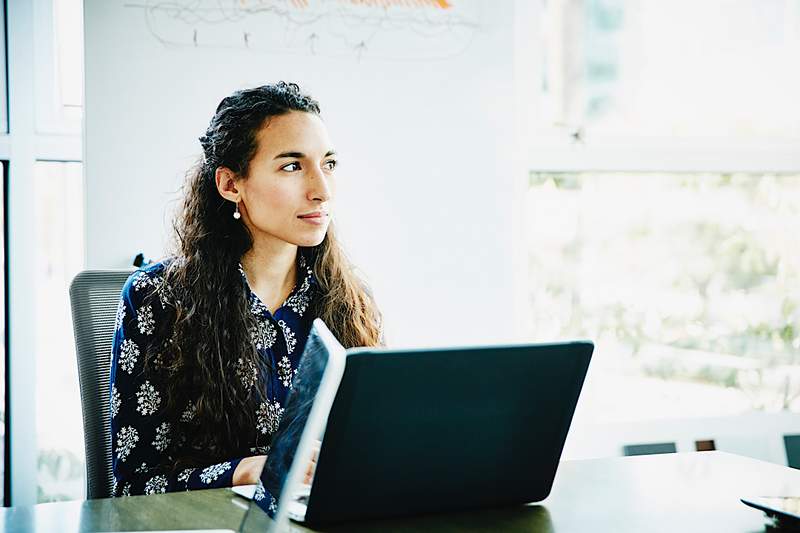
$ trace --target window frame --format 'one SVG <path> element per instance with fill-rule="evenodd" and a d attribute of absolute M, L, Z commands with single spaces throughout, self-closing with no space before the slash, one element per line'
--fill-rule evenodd
<path fill-rule="evenodd" d="M 660 143 L 653 140 L 630 139 L 626 142 L 619 142 L 590 146 L 566 146 L 542 142 L 534 142 L 529 152 L 528 167 L 531 172 L 729 172 L 758 173 L 762 172 L 794 174 L 800 171 L 800 141 L 758 145 L 754 143 L 729 143 L 709 142 L 694 144 L 687 142 L 677 142 L 673 139 L 663 139 Z"/>
<path fill-rule="evenodd" d="M 36 382 L 35 358 L 29 356 L 36 351 L 35 310 L 30 292 L 34 282 L 32 266 L 35 258 L 33 210 L 27 207 L 30 200 L 30 184 L 34 178 L 35 161 L 81 162 L 83 158 L 81 129 L 57 119 L 52 108 L 36 100 L 41 97 L 37 87 L 53 85 L 54 48 L 41 46 L 41 42 L 52 43 L 54 30 L 50 0 L 5 0 L 7 50 L 8 94 L 9 124 L 8 133 L 0 136 L 0 159 L 8 161 L 6 187 L 6 274 L 6 343 L 7 347 L 6 388 L 6 450 L 4 506 L 32 505 L 37 503 L 37 477 L 36 393 L 31 384 Z M 37 118 L 36 107 L 45 107 L 44 120 Z M 50 58 L 39 63 L 42 51 L 50 54 Z M 43 69 L 51 71 L 49 77 L 41 77 Z"/>

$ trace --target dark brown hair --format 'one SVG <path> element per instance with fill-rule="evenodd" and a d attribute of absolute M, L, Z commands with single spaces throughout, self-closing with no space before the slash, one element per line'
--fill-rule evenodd
<path fill-rule="evenodd" d="M 195 456 L 175 458 L 174 468 L 199 465 L 231 457 L 231 453 L 246 450 L 249 443 L 243 441 L 254 426 L 253 395 L 264 389 L 263 384 L 247 389 L 239 379 L 232 379 L 238 368 L 260 368 L 264 373 L 275 369 L 262 368 L 250 331 L 255 325 L 237 264 L 252 245 L 252 238 L 245 225 L 233 218 L 234 204 L 221 198 L 215 183 L 215 170 L 225 166 L 242 179 L 247 179 L 250 163 L 258 148 L 256 134 L 269 118 L 294 111 L 320 114 L 319 104 L 293 84 L 279 83 L 235 92 L 221 101 L 201 141 L 204 157 L 187 175 L 182 210 L 175 222 L 175 258 L 169 262 L 159 292 L 171 319 L 163 322 L 159 345 L 148 347 L 148 360 L 155 360 L 170 376 L 165 394 L 167 408 L 197 452 Z M 358 278 L 337 240 L 332 222 L 321 245 L 298 249 L 308 261 L 319 284 L 309 312 L 322 319 L 345 347 L 381 345 L 381 316 L 366 285 Z M 192 424 L 180 422 L 180 415 L 191 401 L 196 413 Z"/>

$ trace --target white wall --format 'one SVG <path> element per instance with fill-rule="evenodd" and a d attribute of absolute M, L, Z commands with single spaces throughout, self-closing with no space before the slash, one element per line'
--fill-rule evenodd
<path fill-rule="evenodd" d="M 280 80 L 295 81 L 318 99 L 341 160 L 336 220 L 350 256 L 372 284 L 385 316 L 387 340 L 394 345 L 433 345 L 515 341 L 516 315 L 525 292 L 515 289 L 515 281 L 524 277 L 512 236 L 517 211 L 515 189 L 526 182 L 526 168 L 518 150 L 517 117 L 525 115 L 514 86 L 515 38 L 514 2 L 452 1 L 457 30 L 425 33 L 418 27 L 437 27 L 429 12 L 414 24 L 394 21 L 396 31 L 381 23 L 348 27 L 347 20 L 333 19 L 312 28 L 317 38 L 314 48 L 302 44 L 309 28 L 259 14 L 248 49 L 233 39 L 248 23 L 240 21 L 214 25 L 193 19 L 191 24 L 169 19 L 163 11 L 128 8 L 122 0 L 87 0 L 85 7 L 86 71 L 85 163 L 87 194 L 87 268 L 125 267 L 139 250 L 152 257 L 161 256 L 182 175 L 200 151 L 198 140 L 220 99 L 235 89 Z M 368 43 L 367 52 L 347 48 L 337 36 L 337 28 Z M 270 24 L 293 36 L 281 42 L 283 50 L 271 39 Z M 189 29 L 198 29 L 198 47 L 188 36 Z"/>

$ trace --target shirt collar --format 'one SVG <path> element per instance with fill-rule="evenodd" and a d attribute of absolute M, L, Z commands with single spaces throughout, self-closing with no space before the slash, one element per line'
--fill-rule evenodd
<path fill-rule="evenodd" d="M 307 294 L 314 286 L 319 285 L 313 273 L 313 270 L 302 249 L 298 249 L 296 265 L 297 271 L 297 283 L 290 293 L 290 296 L 296 293 L 301 294 Z M 241 262 L 238 262 L 237 267 L 243 281 L 249 292 L 250 286 Z"/>

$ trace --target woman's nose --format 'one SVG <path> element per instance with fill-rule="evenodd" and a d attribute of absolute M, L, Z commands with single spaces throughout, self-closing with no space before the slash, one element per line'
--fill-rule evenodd
<path fill-rule="evenodd" d="M 317 170 L 311 178 L 309 185 L 308 196 L 310 200 L 328 201 L 331 197 L 331 192 L 330 185 L 328 181 L 328 178 L 322 170 Z"/>

